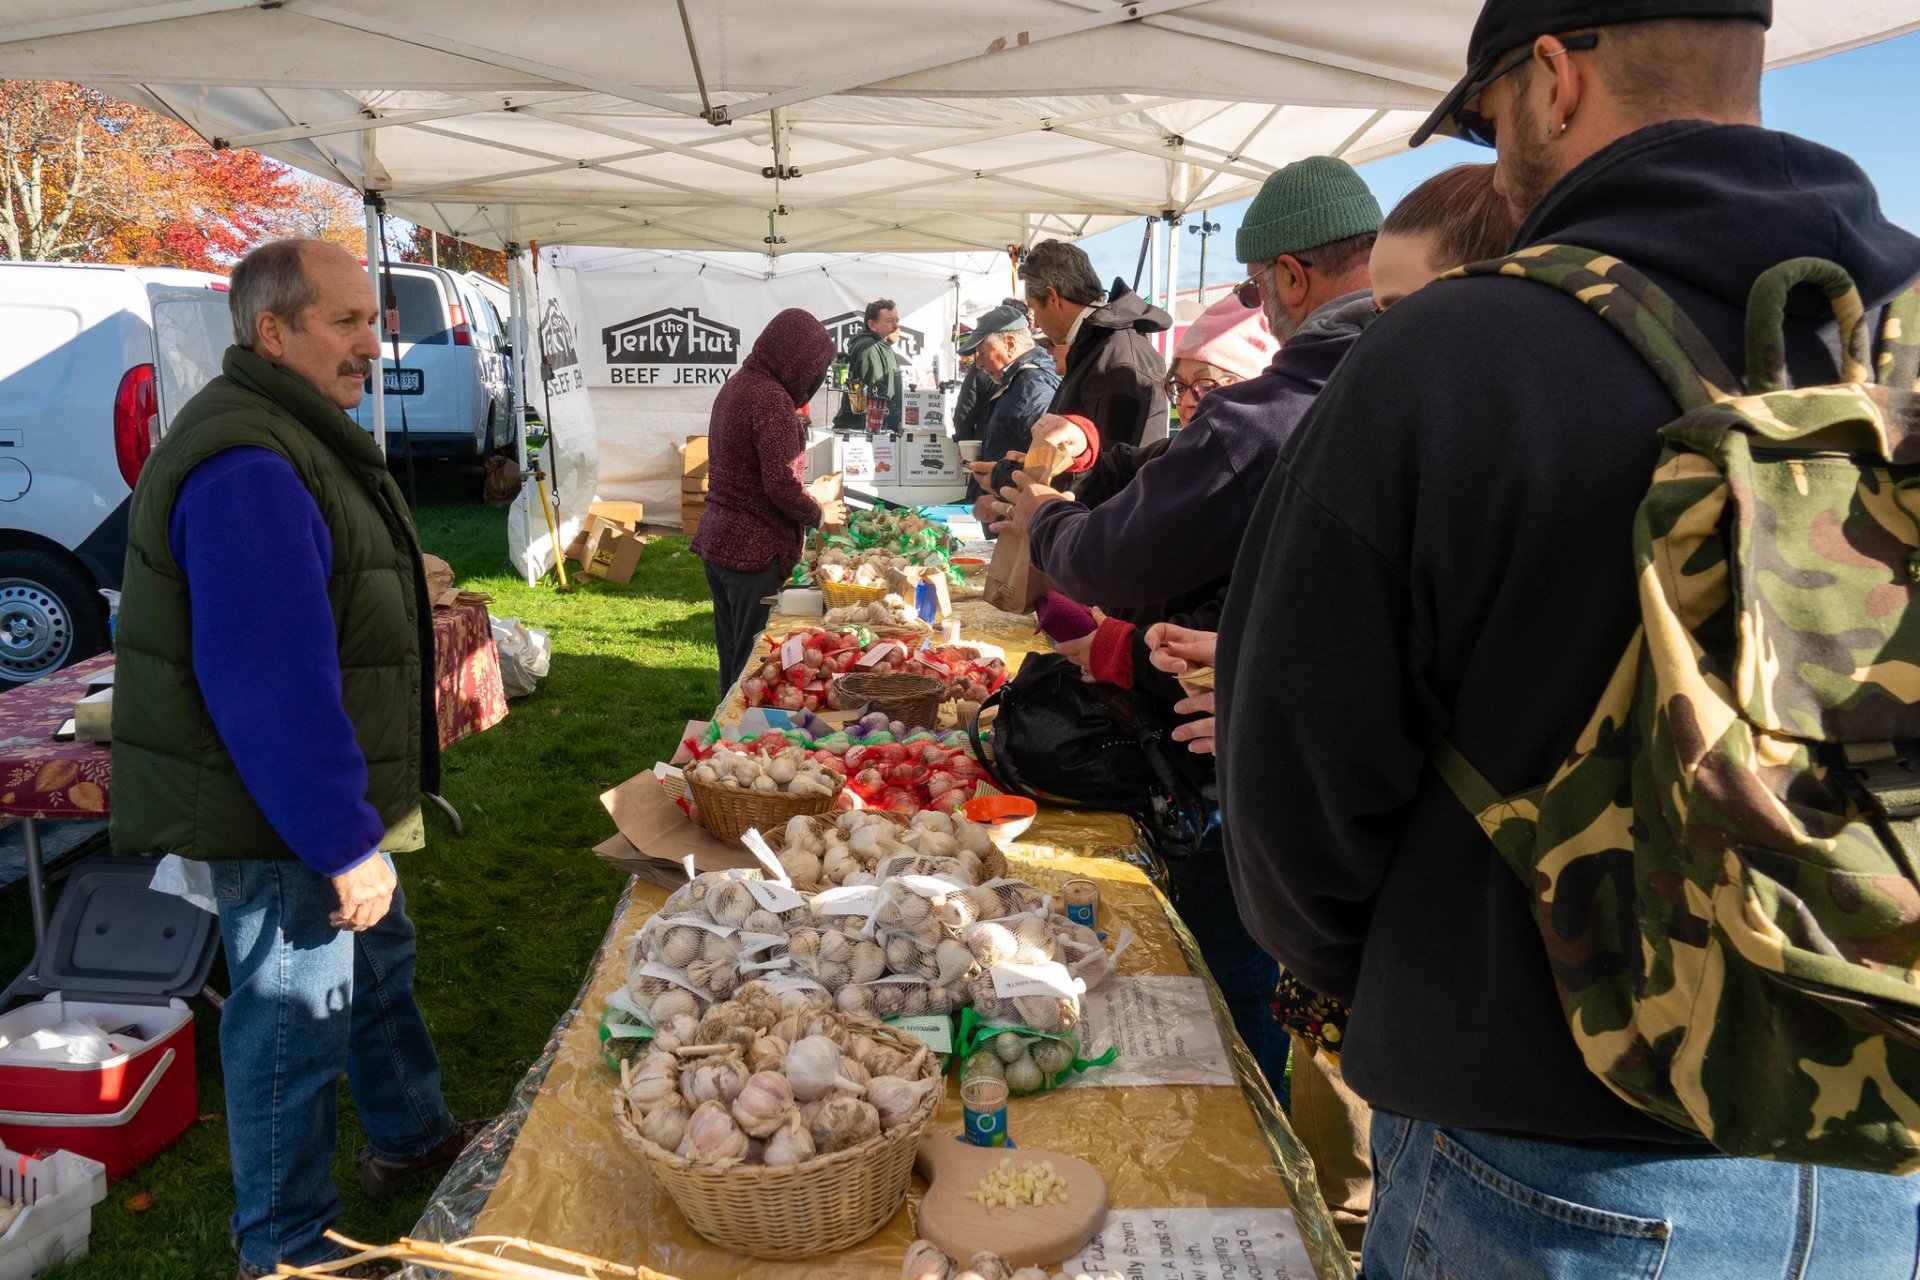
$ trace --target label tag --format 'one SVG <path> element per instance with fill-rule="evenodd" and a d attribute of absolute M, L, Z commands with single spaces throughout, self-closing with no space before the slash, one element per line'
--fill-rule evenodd
<path fill-rule="evenodd" d="M 896 661 L 907 652 L 900 642 L 889 640 L 875 646 L 862 655 L 855 664 L 860 667 L 870 668 L 882 661 L 891 659 Z"/>
<path fill-rule="evenodd" d="M 745 884 L 748 890 L 761 907 L 778 915 L 806 905 L 806 900 L 801 894 L 790 887 L 790 883 L 778 883 L 761 880 L 746 880 Z"/>
<path fill-rule="evenodd" d="M 791 990 L 817 990 L 825 992 L 825 988 L 811 979 L 796 973 L 772 973 L 763 980 L 776 992 L 783 992 Z"/>
<path fill-rule="evenodd" d="M 951 1054 L 953 1050 L 952 1024 L 949 1018 L 943 1015 L 911 1015 L 885 1020 L 886 1024 L 920 1041 L 936 1054 Z"/>
<path fill-rule="evenodd" d="M 1072 1000 L 1085 990 L 1085 982 L 1072 976 L 1065 966 L 1056 961 L 1034 964 L 1007 963 L 994 966 L 991 972 L 996 995 L 1004 1000 L 1030 996 L 1047 996 Z"/>
<path fill-rule="evenodd" d="M 684 971 L 675 969 L 657 961 L 648 961 L 638 971 L 636 976 L 652 977 L 662 979 L 704 998 L 709 994 L 691 983 Z"/>
<path fill-rule="evenodd" d="M 658 927 L 662 930 L 677 926 L 687 926 L 701 929 L 722 937 L 729 937 L 737 932 L 736 927 L 719 924 L 704 917 L 690 914 L 683 914 L 660 920 Z"/>
<path fill-rule="evenodd" d="M 774 852 L 761 833 L 756 829 L 750 829 L 742 835 L 742 843 L 755 857 L 766 871 L 778 884 L 791 886 L 791 879 Z"/>
<path fill-rule="evenodd" d="M 869 917 L 875 912 L 880 900 L 880 889 L 877 885 L 836 886 L 816 894 L 809 905 L 817 916 L 844 916 L 851 915 Z"/>
<path fill-rule="evenodd" d="M 800 663 L 803 659 L 805 646 L 803 633 L 796 632 L 787 638 L 779 650 L 782 669 L 788 669 Z"/>
<path fill-rule="evenodd" d="M 969 887 L 964 882 L 945 876 L 916 874 L 897 877 L 898 882 L 920 896 L 931 899 L 945 897 Z"/>

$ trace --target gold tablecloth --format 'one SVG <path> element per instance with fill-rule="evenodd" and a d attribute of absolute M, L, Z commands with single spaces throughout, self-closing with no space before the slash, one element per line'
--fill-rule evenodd
<path fill-rule="evenodd" d="M 605 996 L 625 979 L 622 945 L 665 900 L 667 890 L 637 881 L 583 992 L 580 1014 L 567 1025 L 503 1168 L 471 1228 L 476 1234 L 525 1238 L 694 1280 L 797 1280 L 800 1276 L 895 1277 L 911 1239 L 920 1183 L 895 1218 L 874 1238 L 842 1254 L 789 1262 L 758 1261 L 716 1248 L 695 1235 L 625 1146 L 613 1123 L 609 1096 L 618 1079 L 602 1059 L 596 1025 Z M 1019 1147 L 1064 1152 L 1090 1161 L 1107 1177 L 1113 1208 L 1290 1208 L 1319 1275 L 1344 1278 L 1352 1274 L 1303 1154 L 1208 980 L 1214 1011 L 1241 1084 L 1234 1086 L 1075 1087 L 1009 1102 L 1009 1130 Z M 1011 851 L 1014 874 L 1048 889 L 1078 875 L 1100 883 L 1104 929 L 1130 928 L 1139 938 L 1121 957 L 1117 976 L 1204 974 L 1186 930 L 1133 857 L 1138 843 L 1128 821 L 1116 815 L 1047 812 Z M 985 640 L 1007 649 L 1010 667 L 1046 642 L 1033 636 L 1031 619 L 1013 618 L 969 601 L 957 607 L 967 639 Z M 959 1133 L 957 1087 L 950 1078 L 947 1098 L 930 1123 L 935 1132 Z M 768 630 L 776 636 L 807 620 L 775 617 Z M 721 713 L 739 708 L 737 687 Z"/>

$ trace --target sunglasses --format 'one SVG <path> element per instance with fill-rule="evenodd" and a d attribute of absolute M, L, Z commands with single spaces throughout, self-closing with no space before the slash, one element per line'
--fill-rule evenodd
<path fill-rule="evenodd" d="M 1494 121 L 1471 106 L 1494 83 L 1531 61 L 1534 55 L 1530 44 L 1527 49 L 1494 68 L 1472 85 L 1450 116 L 1459 138 L 1491 149 L 1496 146 L 1496 127 Z M 1562 53 L 1595 48 L 1598 41 L 1597 33 L 1562 38 L 1562 51 L 1547 56 L 1558 56 Z"/>
<path fill-rule="evenodd" d="M 1243 306 L 1249 309 L 1258 309 L 1262 304 L 1259 285 L 1255 279 L 1250 278 L 1235 287 L 1234 295 Z"/>

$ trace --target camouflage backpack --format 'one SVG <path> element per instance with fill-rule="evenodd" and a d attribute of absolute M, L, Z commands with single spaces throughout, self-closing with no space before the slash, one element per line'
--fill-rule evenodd
<path fill-rule="evenodd" d="M 1729 1153 L 1898 1174 L 1920 1169 L 1920 523 L 1920 293 L 1908 291 L 1887 308 L 1875 385 L 1862 302 L 1845 271 L 1824 259 L 1799 258 L 1764 273 L 1749 298 L 1744 395 L 1697 327 L 1657 287 L 1619 260 L 1569 246 L 1542 246 L 1462 273 L 1511 275 L 1560 288 L 1587 304 L 1630 342 L 1669 388 L 1683 415 L 1661 430 L 1661 458 L 1635 518 L 1633 551 L 1642 621 L 1573 750 L 1544 787 L 1504 798 L 1448 743 L 1434 749 L 1434 765 L 1528 887 L 1568 1023 L 1589 1068 L 1626 1102 Z M 1807 282 L 1830 298 L 1846 345 L 1841 385 L 1791 389 L 1782 332 L 1787 293 Z"/>

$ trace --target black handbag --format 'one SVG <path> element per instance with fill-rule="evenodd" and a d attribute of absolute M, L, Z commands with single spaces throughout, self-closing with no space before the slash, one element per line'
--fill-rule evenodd
<path fill-rule="evenodd" d="M 1201 787 L 1181 758 L 1188 753 L 1167 735 L 1172 723 L 1154 701 L 1117 686 L 1086 681 L 1077 665 L 1059 654 L 1031 654 L 1011 679 L 984 702 L 968 727 L 973 753 L 1000 790 L 1045 804 L 1121 812 L 1131 817 L 1161 858 L 1182 858 L 1196 849 L 1207 826 L 1207 811 Z M 983 730 L 983 716 L 995 711 L 992 725 Z"/>

